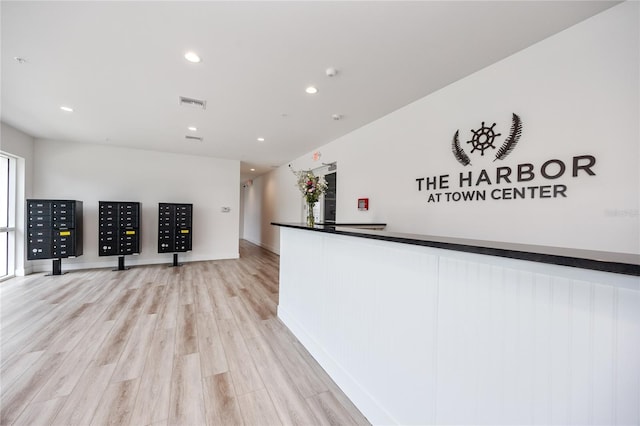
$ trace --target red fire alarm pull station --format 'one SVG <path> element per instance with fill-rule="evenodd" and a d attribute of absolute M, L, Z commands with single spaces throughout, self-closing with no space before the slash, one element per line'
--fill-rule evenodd
<path fill-rule="evenodd" d="M 367 211 L 368 209 L 369 202 L 368 198 L 359 198 L 358 201 L 358 210 L 363 211 Z"/>

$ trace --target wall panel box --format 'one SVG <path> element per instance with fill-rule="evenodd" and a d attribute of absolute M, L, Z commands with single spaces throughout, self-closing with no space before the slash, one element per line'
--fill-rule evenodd
<path fill-rule="evenodd" d="M 177 253 L 191 251 L 192 249 L 192 218 L 193 204 L 159 203 L 158 238 L 158 253 L 174 253 L 174 257 L 172 266 L 180 266 L 177 261 Z"/>
<path fill-rule="evenodd" d="M 140 244 L 141 202 L 108 201 L 99 201 L 99 231 L 98 252 L 99 256 L 119 256 L 118 267 L 116 270 L 125 270 L 124 261 L 124 255 L 136 255 L 140 253 Z"/>
<path fill-rule="evenodd" d="M 61 275 L 61 259 L 79 256 L 83 254 L 83 201 L 71 200 L 29 199 L 26 202 L 27 246 L 27 260 L 53 259 L 53 270 L 51 275 Z"/>

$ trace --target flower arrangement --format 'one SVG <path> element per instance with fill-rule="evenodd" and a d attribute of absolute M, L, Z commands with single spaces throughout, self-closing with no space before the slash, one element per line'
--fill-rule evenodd
<path fill-rule="evenodd" d="M 322 194 L 326 193 L 328 186 L 324 176 L 315 176 L 312 171 L 293 171 L 297 178 L 297 186 L 301 192 L 308 206 L 307 219 L 307 226 L 314 226 L 313 207 Z"/>
<path fill-rule="evenodd" d="M 311 203 L 315 204 L 319 199 L 320 196 L 325 193 L 328 187 L 326 180 L 323 176 L 316 176 L 310 171 L 300 171 L 294 172 L 297 177 L 297 185 L 307 203 Z"/>

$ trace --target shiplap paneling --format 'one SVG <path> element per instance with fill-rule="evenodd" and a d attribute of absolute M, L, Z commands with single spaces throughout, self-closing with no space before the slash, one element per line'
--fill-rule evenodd
<path fill-rule="evenodd" d="M 640 423 L 640 280 L 636 277 L 480 255 L 292 229 L 282 228 L 279 315 L 364 414 L 375 424 L 591 424 L 624 425 Z"/>

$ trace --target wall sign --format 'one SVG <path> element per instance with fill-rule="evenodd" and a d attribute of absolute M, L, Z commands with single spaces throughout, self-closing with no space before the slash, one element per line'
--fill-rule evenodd
<path fill-rule="evenodd" d="M 472 147 L 471 154 L 479 149 L 481 156 L 484 156 L 484 151 L 489 148 L 495 149 L 494 143 L 497 136 L 501 136 L 501 133 L 494 132 L 495 122 L 489 127 L 485 126 L 485 122 L 482 122 L 480 128 L 476 130 L 471 130 L 472 134 L 472 138 L 465 143 L 471 143 Z M 504 141 L 502 145 L 496 154 L 494 160 L 503 159 L 514 149 L 520 138 L 522 131 L 522 123 L 520 117 L 514 113 L 512 116 L 512 124 L 509 135 Z M 466 153 L 460 145 L 459 140 L 459 130 L 457 130 L 454 136 L 452 146 L 453 153 L 458 162 L 465 166 L 471 165 L 471 161 Z"/>
<path fill-rule="evenodd" d="M 471 201 L 564 198 L 568 197 L 569 189 L 566 180 L 556 181 L 562 178 L 575 178 L 583 176 L 596 176 L 594 169 L 596 158 L 592 155 L 585 154 L 566 159 L 552 158 L 540 164 L 522 163 L 512 167 L 505 166 L 492 169 L 468 170 L 452 174 L 445 174 L 416 178 L 418 192 L 426 192 L 428 203 Z M 470 155 L 484 156 L 486 151 L 490 149 L 495 150 L 494 162 L 506 158 L 518 144 L 523 131 L 523 122 L 517 114 L 513 113 L 509 132 L 496 150 L 496 144 L 502 134 L 496 127 L 496 122 L 489 126 L 482 122 L 479 128 L 470 130 L 470 139 L 465 142 L 472 148 L 468 153 L 460 143 L 460 131 L 456 130 L 452 143 L 452 153 L 457 162 L 466 167 L 472 165 Z"/>

